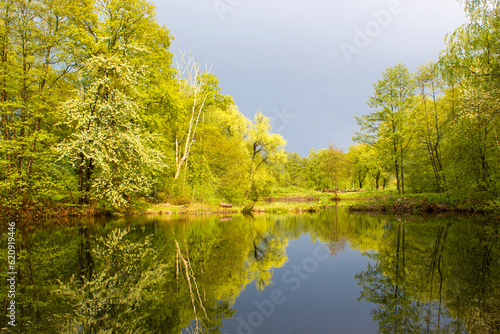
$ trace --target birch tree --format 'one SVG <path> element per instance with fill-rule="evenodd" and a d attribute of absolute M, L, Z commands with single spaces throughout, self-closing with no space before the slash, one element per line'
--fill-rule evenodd
<path fill-rule="evenodd" d="M 180 58 L 176 63 L 180 94 L 185 98 L 186 120 L 179 122 L 179 126 L 174 133 L 175 149 L 175 168 L 173 180 L 174 184 L 179 177 L 183 168 L 186 169 L 193 145 L 195 142 L 199 124 L 202 119 L 205 108 L 205 104 L 209 93 L 203 89 L 203 74 L 200 70 L 200 66 L 196 59 L 190 54 L 181 53 Z"/>

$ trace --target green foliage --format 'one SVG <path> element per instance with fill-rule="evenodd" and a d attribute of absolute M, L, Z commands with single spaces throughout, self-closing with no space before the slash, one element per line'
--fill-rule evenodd
<path fill-rule="evenodd" d="M 57 168 L 54 164 L 56 157 L 51 153 L 51 149 L 61 135 L 53 130 L 53 126 L 60 119 L 57 109 L 64 97 L 68 92 L 69 69 L 73 62 L 65 45 L 67 33 L 70 28 L 68 7 L 69 1 L 38 1 L 3 1 L 0 5 L 0 83 L 0 165 L 0 191 L 3 202 L 12 209 L 22 209 L 44 198 L 50 197 L 64 188 L 60 178 L 55 177 Z"/>
<path fill-rule="evenodd" d="M 488 203 L 488 211 L 490 211 L 494 216 L 499 217 L 500 217 L 500 200 L 496 199 L 494 200 L 490 200 Z"/>
<path fill-rule="evenodd" d="M 136 242 L 126 239 L 127 231 L 114 230 L 108 237 L 99 237 L 94 249 L 91 250 L 93 260 L 92 273 L 89 277 L 73 277 L 68 283 L 62 282 L 58 292 L 69 298 L 76 307 L 73 313 L 68 315 L 63 328 L 71 332 L 80 326 L 87 332 L 97 331 L 107 333 L 118 331 L 125 333 L 137 333 L 141 330 L 141 322 L 147 312 L 136 312 L 137 308 L 142 308 L 161 298 L 161 294 L 153 293 L 157 286 L 163 279 L 166 266 L 157 261 L 158 254 L 151 246 L 151 238 L 147 238 L 140 242 Z M 113 318 L 108 316 L 114 314 Z"/>
<path fill-rule="evenodd" d="M 271 133 L 269 120 L 260 113 L 254 124 L 239 112 L 231 97 L 222 94 L 216 76 L 203 69 L 192 55 L 182 55 L 175 67 L 169 48 L 172 38 L 167 29 L 156 24 L 154 5 L 146 0 L 108 0 L 80 3 L 65 0 L 3 1 L 0 6 L 0 129 L 0 187 L 2 210 L 31 210 L 49 201 L 70 204 L 84 204 L 108 210 L 116 210 L 144 199 L 156 201 L 182 197 L 213 204 L 219 201 L 242 203 L 251 191 L 261 197 L 270 191 L 285 160 L 285 142 L 281 136 Z"/>
<path fill-rule="evenodd" d="M 248 134 L 248 144 L 251 160 L 249 175 L 249 182 L 250 184 L 249 195 L 251 199 L 256 200 L 260 197 L 268 194 L 272 185 L 275 180 L 267 170 L 269 165 L 280 166 L 285 163 L 287 157 L 284 149 L 286 142 L 281 135 L 272 133 L 270 119 L 266 117 L 259 111 L 254 118 L 254 122 L 250 128 Z"/>
<path fill-rule="evenodd" d="M 476 1 L 464 1 L 470 22 L 460 27 L 447 38 L 447 45 L 440 57 L 438 64 L 430 63 L 419 67 L 416 73 L 411 77 L 406 67 L 400 64 L 387 70 L 375 85 L 375 92 L 368 104 L 377 110 L 357 119 L 362 131 L 355 136 L 356 141 L 369 144 L 376 149 L 375 159 L 368 155 L 362 159 L 356 151 L 350 154 L 355 157 L 354 170 L 358 180 L 362 177 L 369 161 L 384 161 L 381 165 L 392 165 L 388 178 L 395 176 L 397 189 L 404 192 L 405 186 L 413 192 L 450 192 L 455 199 L 474 199 L 480 197 L 480 201 L 497 198 L 500 193 L 500 171 L 495 166 L 500 165 L 499 128 L 499 114 L 500 88 L 498 84 L 500 63 L 495 55 L 500 49 L 497 36 L 500 28 L 500 12 L 497 1 L 480 0 Z"/>
<path fill-rule="evenodd" d="M 284 167 L 284 172 L 280 181 L 279 179 L 279 184 L 287 187 L 290 186 L 296 187 L 305 188 L 309 187 L 308 180 L 309 182 L 309 175 L 307 174 L 307 170 L 309 159 L 300 157 L 297 153 L 293 152 L 294 153 L 287 152 L 287 161 Z"/>
<path fill-rule="evenodd" d="M 312 189 L 396 189 L 400 192 L 450 192 L 454 197 L 496 199 L 500 193 L 500 153 L 499 138 L 500 72 L 499 54 L 500 8 L 497 0 L 464 0 L 469 22 L 447 37 L 447 44 L 438 62 L 420 66 L 413 75 L 403 63 L 388 67 L 374 85 L 374 92 L 367 103 L 374 111 L 357 118 L 360 130 L 353 138 L 358 143 L 345 154 L 334 148 L 312 150 L 307 158 L 285 151 L 286 140 L 272 131 L 270 119 L 258 111 L 251 122 L 239 112 L 232 98 L 223 94 L 216 76 L 199 64 L 194 56 L 184 53 L 175 62 L 169 49 L 172 38 L 167 28 L 157 25 L 154 5 L 146 0 L 104 0 L 82 3 L 65 0 L 34 0 L 30 1 L 5 1 L 0 4 L 0 169 L 0 203 L 5 211 L 34 211 L 50 202 L 71 205 L 79 204 L 109 210 L 118 210 L 140 201 L 170 201 L 181 198 L 213 204 L 222 201 L 238 204 L 268 196 L 276 186 Z"/>
<path fill-rule="evenodd" d="M 66 102 L 62 110 L 67 117 L 66 125 L 73 126 L 72 136 L 62 143 L 59 149 L 64 156 L 73 160 L 74 165 L 79 171 L 81 179 L 86 178 L 80 183 L 81 191 L 93 199 L 102 200 L 114 207 L 118 207 L 126 203 L 126 196 L 132 193 L 147 193 L 149 183 L 148 174 L 162 167 L 162 155 L 152 147 L 153 137 L 145 133 L 141 128 L 139 116 L 140 107 L 133 99 L 136 76 L 133 70 L 123 58 L 115 56 L 97 56 L 90 59 L 83 69 L 85 77 L 92 82 L 82 97 Z"/>
<path fill-rule="evenodd" d="M 443 72 L 451 88 L 454 98 L 451 111 L 451 126 L 453 130 L 453 149 L 454 157 L 450 159 L 449 176 L 455 181 L 449 186 L 454 193 L 462 192 L 464 196 L 472 196 L 477 192 L 488 192 L 494 196 L 499 196 L 499 175 L 497 166 L 500 161 L 500 150 L 498 144 L 498 130 L 499 126 L 498 117 L 498 104 L 500 93 L 498 82 L 498 70 L 499 62 L 497 58 L 492 56 L 498 52 L 500 45 L 496 36 L 500 25 L 500 14 L 497 1 L 465 1 L 470 22 L 457 29 L 447 40 L 447 48 L 443 51 L 440 61 Z"/>
<path fill-rule="evenodd" d="M 414 93 L 415 87 L 415 83 L 409 71 L 405 65 L 398 64 L 394 66 L 387 68 L 383 74 L 381 79 L 374 84 L 374 94 L 370 97 L 368 105 L 376 110 L 372 113 L 356 118 L 363 132 L 357 133 L 354 139 L 359 142 L 367 143 L 375 146 L 387 159 L 391 161 L 392 169 L 396 178 L 397 188 L 399 192 L 404 194 L 405 190 L 404 176 L 405 164 L 405 156 L 414 135 L 413 114 L 415 106 L 415 98 Z"/>

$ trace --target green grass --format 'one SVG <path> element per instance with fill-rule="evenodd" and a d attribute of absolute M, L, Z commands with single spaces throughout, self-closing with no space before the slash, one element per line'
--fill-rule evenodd
<path fill-rule="evenodd" d="M 500 202 L 490 202 L 474 200 L 457 200 L 446 194 L 430 193 L 410 194 L 400 195 L 394 190 L 386 190 L 338 193 L 339 200 L 335 202 L 335 194 L 294 187 L 287 188 L 277 188 L 267 197 L 274 200 L 266 202 L 266 197 L 253 204 L 253 212 L 280 214 L 317 212 L 323 207 L 333 205 L 337 203 L 341 206 L 348 207 L 356 211 L 400 213 L 411 213 L 418 214 L 428 212 L 457 211 L 477 212 L 500 211 Z M 240 213 L 246 205 L 237 205 L 230 209 L 222 209 L 215 205 L 196 203 L 177 205 L 166 203 L 162 204 L 151 204 L 141 212 L 150 213 L 193 214 L 211 214 Z M 245 203 L 252 208 L 252 202 Z"/>
<path fill-rule="evenodd" d="M 446 194 L 432 193 L 421 193 L 417 194 L 409 194 L 401 195 L 401 197 L 406 197 L 418 200 L 425 200 L 432 204 L 443 203 L 441 204 L 453 205 L 456 203 L 455 202 L 450 196 Z"/>
<path fill-rule="evenodd" d="M 300 188 L 296 187 L 289 187 L 285 188 L 279 187 L 277 189 L 276 187 L 268 197 L 278 198 L 291 197 L 317 197 L 324 193 L 318 191 L 307 189 Z"/>
<path fill-rule="evenodd" d="M 397 195 L 397 191 L 389 190 L 373 190 L 369 191 L 355 192 L 339 193 L 339 197 L 343 200 L 347 200 L 351 201 L 356 200 L 379 200 L 390 197 L 396 195 Z"/>
<path fill-rule="evenodd" d="M 258 212 L 275 213 L 280 213 L 287 214 L 285 213 L 308 212 L 318 212 L 320 209 L 319 203 L 322 203 L 319 201 L 312 202 L 299 202 L 301 203 L 293 202 L 278 202 L 266 203 L 262 202 L 256 203 L 255 208 L 254 206 L 254 211 Z"/>

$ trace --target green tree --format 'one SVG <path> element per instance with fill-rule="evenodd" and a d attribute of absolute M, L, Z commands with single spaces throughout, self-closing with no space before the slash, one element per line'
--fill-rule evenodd
<path fill-rule="evenodd" d="M 280 165 L 286 162 L 286 154 L 284 149 L 286 142 L 281 135 L 272 133 L 272 131 L 269 118 L 265 117 L 260 111 L 254 116 L 254 121 L 249 130 L 247 140 L 249 147 L 251 160 L 249 172 L 249 178 L 251 189 L 250 195 L 255 198 L 259 196 L 269 183 L 273 182 L 272 178 L 269 174 L 263 167 L 270 164 Z"/>
<path fill-rule="evenodd" d="M 497 38 L 500 27 L 500 14 L 498 1 L 465 1 L 466 9 L 470 22 L 457 29 L 447 40 L 447 46 L 441 55 L 440 64 L 449 82 L 457 82 L 457 103 L 453 117 L 452 129 L 455 133 L 453 147 L 455 154 L 455 158 L 450 169 L 454 181 L 453 188 L 454 192 L 470 195 L 476 193 L 484 193 L 497 196 L 499 175 L 497 166 L 500 161 L 500 152 L 498 144 L 499 115 L 500 87 L 497 81 L 500 77 L 499 62 L 496 56 L 500 49 L 500 44 Z"/>
<path fill-rule="evenodd" d="M 418 145 L 422 147 L 421 152 L 427 154 L 431 165 L 435 181 L 435 191 L 442 192 L 445 188 L 445 181 L 444 164 L 442 151 L 442 147 L 445 135 L 445 128 L 449 121 L 448 111 L 441 102 L 444 92 L 444 84 L 437 67 L 435 63 L 430 63 L 426 65 L 419 66 L 415 78 L 419 100 L 419 104 L 415 113 L 417 132 L 416 137 Z"/>
<path fill-rule="evenodd" d="M 156 28 L 154 21 L 154 11 L 151 4 L 141 1 L 126 1 L 110 0 L 104 2 L 95 8 L 95 20 L 84 30 L 90 32 L 91 38 L 83 41 L 88 44 L 90 54 L 79 74 L 82 84 L 76 97 L 66 102 L 62 112 L 67 116 L 66 124 L 72 128 L 73 134 L 58 148 L 63 156 L 70 159 L 78 170 L 80 198 L 80 203 L 89 203 L 92 199 L 103 200 L 106 205 L 118 207 L 130 201 L 130 195 L 147 192 L 150 184 L 148 177 L 154 175 L 154 171 L 163 167 L 161 154 L 153 148 L 152 142 L 155 137 L 145 132 L 141 118 L 138 86 L 143 77 L 141 68 L 135 59 L 148 51 L 143 39 L 150 29 Z"/>
<path fill-rule="evenodd" d="M 61 145 L 60 150 L 64 156 L 71 158 L 78 169 L 80 191 L 82 195 L 80 203 L 90 203 L 91 198 L 103 200 L 117 208 L 130 200 L 130 194 L 147 192 L 149 183 L 148 172 L 162 167 L 162 155 L 149 144 L 154 138 L 142 131 L 141 124 L 138 111 L 140 107 L 128 94 L 133 94 L 130 90 L 135 80 L 133 71 L 124 60 L 116 56 L 96 56 L 87 63 L 85 76 L 91 78 L 93 82 L 82 97 L 66 103 L 63 109 L 68 118 L 67 125 L 75 124 L 72 136 Z"/>
<path fill-rule="evenodd" d="M 183 168 L 187 166 L 191 151 L 196 138 L 199 122 L 204 119 L 205 108 L 209 92 L 204 87 L 204 78 L 207 78 L 206 73 L 202 73 L 199 65 L 197 61 L 192 55 L 186 56 L 185 54 L 181 54 L 177 67 L 179 85 L 180 93 L 183 98 L 185 112 L 181 115 L 184 119 L 176 123 L 179 127 L 175 132 L 175 170 L 173 178 L 173 184 L 178 178 Z"/>
<path fill-rule="evenodd" d="M 328 183 L 329 188 L 333 188 L 336 196 L 340 186 L 339 185 L 342 181 L 347 179 L 349 174 L 348 171 L 349 161 L 346 155 L 342 151 L 334 145 L 330 145 L 328 149 L 321 150 L 318 152 L 321 158 L 320 159 L 319 167 L 322 172 L 321 174 L 324 180 Z"/>
<path fill-rule="evenodd" d="M 250 157 L 245 139 L 250 121 L 240 113 L 233 104 L 226 109 L 217 107 L 208 112 L 200 129 L 201 137 L 199 143 L 194 148 L 190 172 L 194 198 L 203 201 L 217 201 L 221 200 L 233 203 L 243 203 L 245 193 L 249 186 L 248 173 L 250 165 Z"/>
<path fill-rule="evenodd" d="M 283 182 L 283 186 L 296 186 L 305 188 L 309 186 L 307 182 L 308 178 L 306 170 L 307 159 L 300 157 L 299 153 L 291 152 L 287 152 L 287 158 L 285 166 L 285 174 Z"/>
<path fill-rule="evenodd" d="M 415 99 L 413 94 L 415 86 L 410 73 L 405 65 L 401 64 L 397 64 L 396 66 L 387 68 L 382 77 L 374 86 L 374 93 L 369 100 L 368 105 L 376 110 L 375 112 L 356 118 L 362 130 L 367 133 L 356 133 L 355 140 L 359 142 L 373 143 L 377 142 L 380 146 L 392 160 L 393 169 L 396 179 L 398 192 L 404 194 L 404 174 L 405 154 L 413 137 L 412 114 L 414 110 Z"/>
<path fill-rule="evenodd" d="M 353 180 L 359 188 L 359 189 L 363 189 L 363 184 L 366 178 L 370 171 L 370 159 L 369 152 L 370 146 L 367 144 L 357 144 L 350 147 L 347 155 L 352 164 L 352 170 L 351 172 Z M 378 190 L 378 184 L 379 176 L 376 179 Z"/>
<path fill-rule="evenodd" d="M 56 110 L 68 92 L 68 77 L 74 65 L 66 47 L 70 32 L 70 2 L 62 0 L 37 0 L 35 1 L 1 1 L 0 8 L 0 127 L 0 192 L 10 197 L 3 202 L 11 207 L 25 207 L 47 198 L 55 198 L 62 189 L 59 167 L 54 165 L 55 157 L 51 149 L 58 140 L 58 136 L 52 129 L 54 124 L 60 119 Z"/>
<path fill-rule="evenodd" d="M 305 162 L 305 168 L 308 182 L 308 186 L 317 190 L 321 189 L 322 185 L 321 184 L 321 174 L 320 176 L 321 171 L 319 165 L 319 151 L 316 151 L 316 149 L 311 149 L 307 158 Z"/>

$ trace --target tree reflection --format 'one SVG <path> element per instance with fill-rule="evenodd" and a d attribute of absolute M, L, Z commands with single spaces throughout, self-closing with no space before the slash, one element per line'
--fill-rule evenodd
<path fill-rule="evenodd" d="M 380 333 L 448 333 L 452 332 L 493 333 L 500 329 L 499 314 L 500 306 L 498 302 L 500 295 L 498 252 L 498 230 L 492 231 L 477 225 L 459 226 L 455 223 L 449 222 L 445 225 L 431 225 L 421 226 L 410 224 L 385 225 L 385 235 L 380 241 L 377 252 L 369 254 L 375 265 L 369 265 L 367 270 L 355 275 L 363 290 L 359 299 L 377 304 L 377 308 L 372 312 L 374 320 L 378 321 Z"/>
<path fill-rule="evenodd" d="M 253 246 L 252 255 L 248 257 L 247 266 L 252 278 L 254 278 L 258 289 L 262 291 L 266 287 L 272 283 L 273 269 L 281 267 L 286 262 L 286 254 L 285 249 L 287 245 L 287 239 L 271 233 L 272 231 L 254 228 L 253 219 L 250 219 L 250 226 Z"/>
<path fill-rule="evenodd" d="M 185 254 L 181 249 L 177 240 L 175 240 L 176 248 L 177 249 L 176 256 L 176 281 L 178 285 L 179 276 L 185 277 L 188 283 L 191 302 L 193 309 L 194 318 L 193 323 L 189 328 L 190 333 L 203 333 L 203 326 L 201 318 L 198 315 L 197 308 L 197 304 L 202 311 L 203 311 L 203 315 L 206 320 L 209 320 L 208 315 L 203 303 L 198 286 L 195 273 L 191 265 L 188 248 L 186 240 L 184 241 L 185 249 Z M 184 275 L 182 275 L 182 271 L 184 271 Z M 182 267 L 181 262 L 183 265 Z"/>
<path fill-rule="evenodd" d="M 88 333 L 142 333 L 142 321 L 149 315 L 144 311 L 148 304 L 162 297 L 161 293 L 153 292 L 156 286 L 160 284 L 166 267 L 157 260 L 157 254 L 151 246 L 151 238 L 146 238 L 142 241 L 136 242 L 125 238 L 129 231 L 116 229 L 109 235 L 105 237 L 99 237 L 93 251 L 96 266 L 94 274 L 90 277 L 75 277 L 67 284 L 62 283 L 59 291 L 70 299 L 76 306 L 73 313 L 63 322 L 63 328 L 69 332 Z"/>
<path fill-rule="evenodd" d="M 328 236 L 328 241 L 327 243 L 330 255 L 335 255 L 343 251 L 347 244 L 347 239 L 345 235 L 339 234 L 339 213 L 338 204 L 336 201 L 334 208 L 335 217 L 333 224 L 333 228 L 328 229 L 332 232 L 327 234 Z"/>
<path fill-rule="evenodd" d="M 359 300 L 374 303 L 373 319 L 378 323 L 380 333 L 499 333 L 500 274 L 498 226 L 485 221 L 456 218 L 444 219 L 393 218 L 386 216 L 351 215 L 341 208 L 335 207 L 318 215 L 304 216 L 258 216 L 253 219 L 235 216 L 231 221 L 221 221 L 216 217 L 193 221 L 187 217 L 172 221 L 162 221 L 157 217 L 119 220 L 100 224 L 79 225 L 75 228 L 41 230 L 23 235 L 19 258 L 19 328 L 19 333 L 221 333 L 223 319 L 233 318 L 235 301 L 249 284 L 256 284 L 258 290 L 263 290 L 272 283 L 275 268 L 283 267 L 287 260 L 286 249 L 288 242 L 305 234 L 328 245 L 331 255 L 340 254 L 347 246 L 359 250 L 372 259 L 371 264 L 355 277 L 362 288 Z M 0 291 L 5 297 L 6 287 L 2 286 Z M 0 323 L 6 325 L 4 315 Z M 0 253 L 5 262 L 5 252 Z"/>

